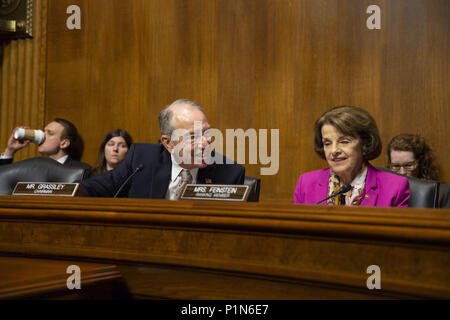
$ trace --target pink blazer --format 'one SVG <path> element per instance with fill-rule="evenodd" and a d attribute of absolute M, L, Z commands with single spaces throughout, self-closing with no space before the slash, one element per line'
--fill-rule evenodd
<path fill-rule="evenodd" d="M 366 206 L 389 207 L 408 207 L 408 202 L 410 195 L 409 183 L 407 178 L 384 171 L 378 170 L 369 164 L 368 169 L 364 194 L 360 206 Z M 297 204 L 314 204 L 328 196 L 328 184 L 330 168 L 316 171 L 308 172 L 300 176 L 294 193 L 294 202 Z M 325 200 L 322 204 L 326 204 Z"/>

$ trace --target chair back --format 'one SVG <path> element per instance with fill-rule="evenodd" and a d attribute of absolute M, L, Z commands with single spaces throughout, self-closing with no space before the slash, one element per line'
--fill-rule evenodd
<path fill-rule="evenodd" d="M 439 192 L 437 208 L 449 208 L 450 210 L 450 185 L 444 183 L 440 183 L 439 186 Z"/>
<path fill-rule="evenodd" d="M 431 180 L 427 180 L 410 177 L 406 177 L 408 178 L 411 194 L 409 201 L 409 206 L 416 208 L 436 208 L 437 206 L 438 195 L 439 187 L 439 182 Z"/>
<path fill-rule="evenodd" d="M 408 176 L 405 177 L 408 179 L 411 195 L 409 201 L 409 207 L 418 208 L 435 208 L 437 207 L 439 187 L 439 182 L 431 180 L 420 179 Z M 389 172 L 398 175 L 401 175 L 390 170 L 386 168 L 381 167 L 377 167 L 377 169 Z"/>
<path fill-rule="evenodd" d="M 40 157 L 36 157 L 10 164 L 0 166 L 0 195 L 11 195 L 17 182 L 67 182 L 69 183 L 84 179 L 86 173 L 86 169 L 80 167 L 70 166 L 65 166 L 52 159 Z"/>

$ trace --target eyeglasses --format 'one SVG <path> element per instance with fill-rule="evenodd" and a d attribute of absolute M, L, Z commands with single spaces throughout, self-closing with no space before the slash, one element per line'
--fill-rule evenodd
<path fill-rule="evenodd" d="M 411 162 L 404 163 L 402 164 L 392 163 L 390 166 L 391 170 L 395 171 L 396 172 L 400 171 L 401 168 L 404 168 L 406 172 L 407 171 L 411 171 L 415 169 L 417 164 L 416 160 Z"/>

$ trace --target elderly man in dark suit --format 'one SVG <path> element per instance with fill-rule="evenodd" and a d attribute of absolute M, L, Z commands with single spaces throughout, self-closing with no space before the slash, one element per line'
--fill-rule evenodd
<path fill-rule="evenodd" d="M 38 152 L 55 160 L 64 165 L 81 167 L 85 169 L 90 169 L 89 165 L 75 159 L 71 156 L 73 152 L 75 144 L 78 138 L 78 132 L 75 126 L 69 121 L 61 118 L 57 118 L 48 124 L 44 129 L 45 139 L 43 143 L 39 145 Z M 13 158 L 16 152 L 25 147 L 31 142 L 29 141 L 20 141 L 14 138 L 14 129 L 8 141 L 6 149 L 0 156 L 0 165 L 9 164 L 13 162 Z"/>
<path fill-rule="evenodd" d="M 245 176 L 245 168 L 220 155 L 212 153 L 215 162 L 211 163 L 205 156 L 207 147 L 210 146 L 211 140 L 205 137 L 205 131 L 210 128 L 205 114 L 200 106 L 192 101 L 182 99 L 174 102 L 163 110 L 159 116 L 159 121 L 161 132 L 160 144 L 148 144 L 140 143 L 132 145 L 125 160 L 113 170 L 101 175 L 87 180 L 81 183 L 81 188 L 85 196 L 104 197 L 112 197 L 123 187 L 118 196 L 134 198 L 155 198 L 175 200 L 179 199 L 182 187 L 187 183 L 243 184 Z M 192 141 L 197 129 L 201 129 L 201 138 L 197 141 Z M 130 181 L 126 182 L 126 179 L 136 172 Z M 186 133 L 180 135 L 180 131 Z"/>

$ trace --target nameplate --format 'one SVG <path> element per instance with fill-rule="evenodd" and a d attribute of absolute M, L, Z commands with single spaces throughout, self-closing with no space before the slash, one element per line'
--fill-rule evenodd
<path fill-rule="evenodd" d="M 78 189 L 79 185 L 78 183 L 69 183 L 47 182 L 18 182 L 15 187 L 12 195 L 30 195 L 53 196 L 64 196 L 73 197 L 76 193 Z"/>
<path fill-rule="evenodd" d="M 213 200 L 236 201 L 246 201 L 249 195 L 252 186 L 246 185 L 228 185 L 206 184 L 188 184 L 185 188 L 183 194 L 182 192 L 181 200 Z"/>

